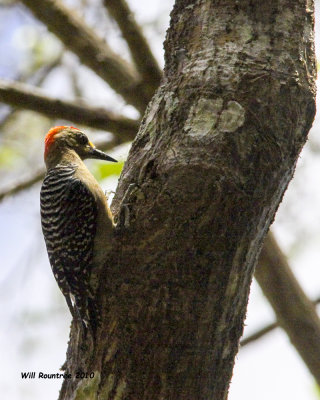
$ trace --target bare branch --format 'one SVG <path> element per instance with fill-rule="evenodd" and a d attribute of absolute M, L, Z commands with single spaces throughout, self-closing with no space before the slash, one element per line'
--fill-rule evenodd
<path fill-rule="evenodd" d="M 34 14 L 41 21 L 72 51 L 80 58 L 81 62 L 90 68 L 103 79 L 130 104 L 136 107 L 139 111 L 143 112 L 150 99 L 149 95 L 145 94 L 143 86 L 137 73 L 132 66 L 111 50 L 107 43 L 98 37 L 90 27 L 86 26 L 84 22 L 79 18 L 74 10 L 68 10 L 59 0 L 21 0 Z"/>
<path fill-rule="evenodd" d="M 305 294 L 293 274 L 289 266 L 285 257 L 281 251 L 271 233 L 269 233 L 265 242 L 259 259 L 259 263 L 255 273 L 255 276 L 265 295 L 275 311 L 279 324 L 286 332 L 290 339 L 319 385 L 320 385 L 320 321 L 313 304 Z"/>
<path fill-rule="evenodd" d="M 20 83 L 0 80 L 0 100 L 6 103 L 17 107 L 34 111 L 44 114 L 49 117 L 65 119 L 94 128 L 105 130 L 121 136 L 122 141 L 128 141 L 133 139 L 138 129 L 138 121 L 116 115 L 102 108 L 93 108 L 86 105 L 82 105 L 71 102 L 47 97 L 37 88 Z"/>
<path fill-rule="evenodd" d="M 249 335 L 242 340 L 241 341 L 240 343 L 241 347 L 245 347 L 244 346 L 253 342 L 259 339 L 265 335 L 271 332 L 275 329 L 279 327 L 279 324 L 276 322 L 269 324 L 253 333 L 254 334 Z M 320 303 L 320 298 L 318 298 L 313 302 L 315 306 L 316 305 Z"/>
<path fill-rule="evenodd" d="M 0 190 L 0 202 L 6 197 L 8 197 L 18 193 L 26 189 L 27 189 L 36 183 L 43 179 L 45 172 L 45 168 L 42 168 L 32 172 L 30 175 L 19 180 Z"/>
<path fill-rule="evenodd" d="M 143 79 L 146 89 L 151 97 L 159 86 L 162 75 L 157 62 L 144 36 L 141 28 L 137 23 L 131 10 L 125 0 L 105 0 L 104 3 L 110 14 L 116 21 L 122 33 L 122 34 L 128 45 L 133 59 L 137 68 Z"/>
<path fill-rule="evenodd" d="M 17 194 L 22 191 L 29 188 L 43 179 L 45 174 L 45 168 L 39 168 L 38 170 L 34 171 L 29 175 L 10 184 L 0 190 L 0 203 L 4 198 Z M 115 148 L 115 146 L 125 143 L 126 141 L 121 139 L 115 136 L 112 140 L 106 141 L 97 142 L 96 144 L 98 148 L 104 151 L 107 151 Z"/>

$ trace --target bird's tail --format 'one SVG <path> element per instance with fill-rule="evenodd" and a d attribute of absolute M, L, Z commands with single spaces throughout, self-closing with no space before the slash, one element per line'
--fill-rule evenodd
<path fill-rule="evenodd" d="M 87 302 L 86 319 L 89 326 L 93 334 L 94 339 L 96 337 L 96 333 L 98 328 L 101 324 L 101 319 L 100 310 L 97 303 L 94 298 L 95 297 L 88 297 Z"/>

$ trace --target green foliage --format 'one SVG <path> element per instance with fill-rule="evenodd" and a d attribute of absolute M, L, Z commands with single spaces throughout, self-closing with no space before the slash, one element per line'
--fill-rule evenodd
<path fill-rule="evenodd" d="M 15 32 L 14 41 L 16 49 L 23 56 L 19 65 L 20 73 L 28 75 L 34 73 L 42 67 L 50 65 L 59 59 L 62 54 L 62 45 L 53 34 L 44 30 L 42 26 L 37 26 L 27 24 L 23 25 Z"/>
<path fill-rule="evenodd" d="M 109 164 L 103 163 L 95 163 L 92 169 L 93 174 L 97 180 L 102 180 L 109 177 L 113 175 L 120 176 L 120 174 L 122 170 L 124 165 L 124 161 L 120 161 L 116 163 L 107 163 Z"/>
<path fill-rule="evenodd" d="M 51 122 L 47 117 L 39 116 L 35 112 L 23 110 L 14 110 L 4 121 L 1 127 L 0 162 L 0 181 L 4 177 L 8 179 L 7 172 L 10 171 L 11 180 L 19 176 L 27 171 L 31 171 L 43 165 L 43 145 L 45 133 L 50 127 Z"/>
<path fill-rule="evenodd" d="M 13 166 L 17 157 L 20 156 L 20 153 L 15 150 L 11 147 L 7 146 L 2 146 L 0 149 L 0 167 L 4 167 L 4 168 Z"/>
<path fill-rule="evenodd" d="M 315 385 L 315 390 L 317 400 L 318 399 L 320 399 L 320 385 L 319 387 L 316 383 Z"/>

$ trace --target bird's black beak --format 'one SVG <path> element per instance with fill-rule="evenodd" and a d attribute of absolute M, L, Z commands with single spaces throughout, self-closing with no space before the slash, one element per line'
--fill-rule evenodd
<path fill-rule="evenodd" d="M 117 160 L 116 160 L 104 153 L 104 152 L 97 149 L 93 147 L 92 146 L 88 153 L 88 158 L 92 159 L 96 159 L 108 161 L 117 162 Z"/>

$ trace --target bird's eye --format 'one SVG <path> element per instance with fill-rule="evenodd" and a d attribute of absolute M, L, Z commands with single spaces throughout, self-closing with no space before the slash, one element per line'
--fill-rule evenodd
<path fill-rule="evenodd" d="M 79 144 L 84 145 L 88 144 L 89 141 L 86 135 L 84 134 L 78 134 L 77 136 L 77 140 Z"/>

